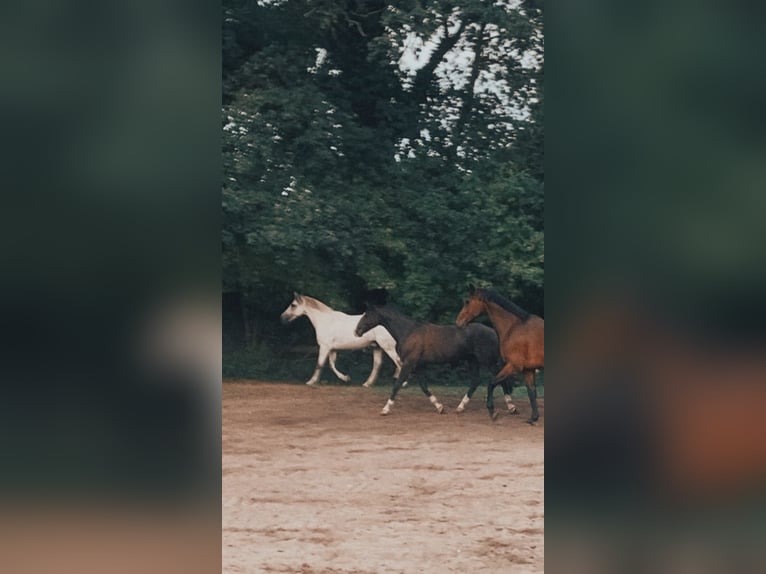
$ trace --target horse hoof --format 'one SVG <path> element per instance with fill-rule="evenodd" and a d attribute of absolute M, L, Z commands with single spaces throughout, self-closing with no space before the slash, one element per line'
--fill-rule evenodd
<path fill-rule="evenodd" d="M 508 413 L 514 415 L 518 415 L 519 413 L 518 409 L 516 406 L 512 406 L 508 408 Z"/>
<path fill-rule="evenodd" d="M 460 406 L 456 408 L 455 413 L 458 414 L 462 413 L 464 411 L 464 407 L 460 407 Z"/>
<path fill-rule="evenodd" d="M 439 405 L 437 408 L 438 415 L 439 414 L 443 414 L 446 412 L 444 407 L 443 405 Z"/>
<path fill-rule="evenodd" d="M 366 388 L 369 388 L 373 385 L 370 383 L 364 383 L 362 386 Z"/>
<path fill-rule="evenodd" d="M 310 381 L 305 384 L 308 386 L 314 386 L 315 384 L 315 382 L 312 382 Z"/>
<path fill-rule="evenodd" d="M 380 413 L 381 416 L 387 416 L 389 413 L 389 411 L 382 410 Z"/>
<path fill-rule="evenodd" d="M 492 421 L 495 421 L 497 418 L 499 413 L 495 411 L 496 412 L 490 412 L 490 417 Z"/>
<path fill-rule="evenodd" d="M 536 419 L 529 419 L 526 421 L 528 425 L 535 426 L 537 422 L 537 420 Z"/>

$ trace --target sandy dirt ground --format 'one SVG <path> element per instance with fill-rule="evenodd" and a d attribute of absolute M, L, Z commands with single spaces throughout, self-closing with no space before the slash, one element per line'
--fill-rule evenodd
<path fill-rule="evenodd" d="M 540 401 L 541 421 L 535 426 L 526 425 L 530 406 L 524 398 L 515 401 L 521 412 L 518 416 L 507 415 L 499 388 L 495 405 L 503 410 L 495 423 L 491 423 L 484 407 L 486 389 L 481 387 L 463 414 L 453 413 L 464 389 L 431 388 L 449 410 L 440 416 L 419 389 L 411 385 L 401 391 L 389 417 L 379 416 L 389 387 L 380 382 L 372 389 L 348 386 L 308 386 L 247 381 L 228 381 L 223 384 L 223 573 L 373 574 L 394 573 L 523 573 L 544 571 L 544 400 Z"/>

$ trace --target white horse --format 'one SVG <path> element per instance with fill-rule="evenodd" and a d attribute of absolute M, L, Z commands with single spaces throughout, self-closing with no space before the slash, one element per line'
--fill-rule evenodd
<path fill-rule="evenodd" d="M 363 387 L 369 387 L 374 384 L 382 363 L 382 353 L 385 352 L 396 366 L 395 378 L 399 376 L 402 364 L 396 350 L 396 342 L 387 330 L 381 326 L 372 329 L 359 338 L 354 331 L 362 315 L 350 315 L 334 310 L 315 298 L 294 293 L 294 299 L 280 317 L 282 323 L 286 324 L 301 316 L 307 316 L 315 330 L 319 350 L 316 368 L 312 376 L 305 384 L 312 385 L 318 381 L 322 370 L 328 358 L 332 370 L 338 378 L 345 382 L 349 381 L 350 377 L 338 371 L 335 364 L 336 350 L 356 350 L 378 345 L 373 350 L 373 368 Z"/>

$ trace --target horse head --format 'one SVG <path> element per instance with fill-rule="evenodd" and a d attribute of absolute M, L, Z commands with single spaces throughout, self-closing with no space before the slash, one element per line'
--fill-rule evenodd
<path fill-rule="evenodd" d="M 473 285 L 469 285 L 469 298 L 465 300 L 464 304 L 457 317 L 455 322 L 457 326 L 464 326 L 477 317 L 485 312 L 485 305 L 482 299 L 480 290 L 477 290 Z"/>
<path fill-rule="evenodd" d="M 377 326 L 381 323 L 381 315 L 377 306 L 368 303 L 365 312 L 360 319 L 354 331 L 356 336 L 359 337 L 371 329 Z"/>
<path fill-rule="evenodd" d="M 294 298 L 290 304 L 280 316 L 280 319 L 283 324 L 286 324 L 305 314 L 304 300 L 303 296 L 294 291 Z"/>

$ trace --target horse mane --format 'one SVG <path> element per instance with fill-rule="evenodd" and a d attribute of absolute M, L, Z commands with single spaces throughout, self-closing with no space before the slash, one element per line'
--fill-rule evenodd
<path fill-rule="evenodd" d="M 333 309 L 319 300 L 309 296 L 305 295 L 301 295 L 306 305 L 321 311 L 333 311 Z"/>
<path fill-rule="evenodd" d="M 368 308 L 373 308 L 389 319 L 402 320 L 409 323 L 414 326 L 422 325 L 425 323 L 404 313 L 396 306 L 391 304 L 379 305 L 370 304 Z"/>
<path fill-rule="evenodd" d="M 488 289 L 476 289 L 476 292 L 481 299 L 492 302 L 496 304 L 505 310 L 515 315 L 524 322 L 531 316 L 531 314 L 498 293 Z"/>
<path fill-rule="evenodd" d="M 380 311 L 389 312 L 393 315 L 402 317 L 411 321 L 418 323 L 421 323 L 416 318 L 411 317 L 402 311 L 400 308 L 393 304 L 385 304 L 383 305 L 370 305 L 374 308 Z"/>

